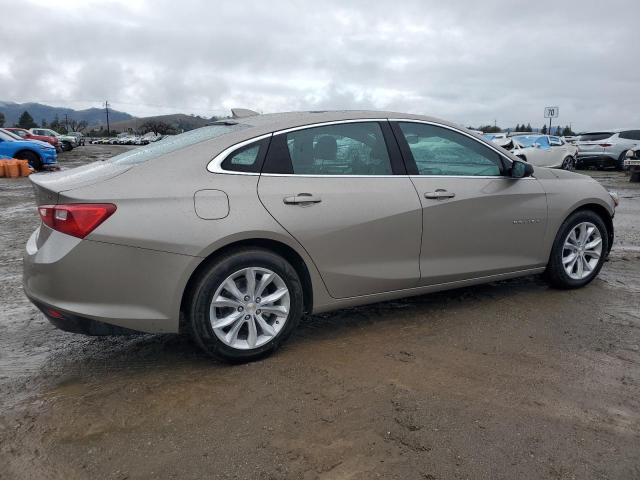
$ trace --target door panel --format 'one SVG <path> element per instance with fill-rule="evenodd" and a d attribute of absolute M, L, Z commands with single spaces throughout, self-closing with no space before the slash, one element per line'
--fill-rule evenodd
<path fill-rule="evenodd" d="M 546 196 L 538 181 L 532 178 L 514 179 L 503 177 L 486 178 L 413 176 L 412 179 L 420 195 L 423 208 L 423 236 L 421 260 L 421 286 L 454 281 L 526 269 L 545 264 L 543 242 L 547 220 Z M 425 198 L 425 193 L 434 192 L 440 189 L 456 196 L 447 198 L 433 199 Z"/>
<path fill-rule="evenodd" d="M 422 224 L 421 205 L 411 180 L 405 176 L 363 176 L 355 177 L 330 176 L 266 175 L 262 174 L 258 186 L 259 198 L 272 216 L 305 248 L 315 263 L 331 295 L 336 298 L 341 298 L 415 287 L 419 279 L 419 260 Z M 314 202 L 305 202 L 305 196 Z"/>

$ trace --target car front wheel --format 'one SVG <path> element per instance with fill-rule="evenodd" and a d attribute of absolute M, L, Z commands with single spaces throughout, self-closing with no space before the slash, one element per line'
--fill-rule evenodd
<path fill-rule="evenodd" d="M 555 239 L 546 273 L 547 278 L 552 285 L 558 288 L 578 288 L 586 285 L 596 277 L 602 267 L 605 258 L 609 250 L 607 229 L 601 217 L 592 211 L 584 210 L 573 213 L 562 225 Z"/>
<path fill-rule="evenodd" d="M 575 169 L 575 159 L 571 156 L 567 156 L 563 161 L 561 168 L 565 170 L 572 171 Z"/>
<path fill-rule="evenodd" d="M 204 351 L 221 360 L 232 362 L 243 362 L 261 358 L 275 351 L 290 334 L 299 322 L 303 308 L 303 291 L 297 272 L 284 258 L 267 250 L 256 248 L 247 248 L 232 252 L 203 270 L 195 281 L 190 298 L 188 320 L 192 336 Z"/>

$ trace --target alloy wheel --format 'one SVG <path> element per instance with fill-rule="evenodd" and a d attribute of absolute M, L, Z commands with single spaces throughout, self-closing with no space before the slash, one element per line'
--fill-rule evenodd
<path fill-rule="evenodd" d="M 583 222 L 574 226 L 566 237 L 563 247 L 562 254 L 562 262 L 566 273 L 574 280 L 581 280 L 589 276 L 597 266 L 602 254 L 602 238 L 599 230 L 592 222 Z"/>
<path fill-rule="evenodd" d="M 221 341 L 232 348 L 244 350 L 257 348 L 265 344 L 278 335 L 288 318 L 290 309 L 290 293 L 283 279 L 276 273 L 268 269 L 260 267 L 250 267 L 238 271 L 227 277 L 217 289 L 210 305 L 210 322 L 214 333 Z"/>

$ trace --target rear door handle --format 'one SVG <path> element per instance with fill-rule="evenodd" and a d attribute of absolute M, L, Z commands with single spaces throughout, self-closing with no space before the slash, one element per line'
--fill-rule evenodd
<path fill-rule="evenodd" d="M 283 202 L 289 205 L 307 205 L 311 204 L 320 203 L 322 199 L 318 196 L 307 193 L 301 193 L 296 195 L 284 197 Z"/>
<path fill-rule="evenodd" d="M 437 189 L 436 191 L 432 192 L 426 192 L 424 195 L 425 198 L 430 199 L 439 199 L 437 200 L 451 198 L 455 197 L 455 193 L 446 191 L 445 189 Z"/>

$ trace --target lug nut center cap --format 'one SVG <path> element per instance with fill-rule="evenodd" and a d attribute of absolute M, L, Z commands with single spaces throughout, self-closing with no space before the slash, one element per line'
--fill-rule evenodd
<path fill-rule="evenodd" d="M 255 303 L 251 302 L 246 304 L 246 309 L 247 313 L 251 314 L 255 314 L 256 310 L 257 310 L 257 306 Z"/>

